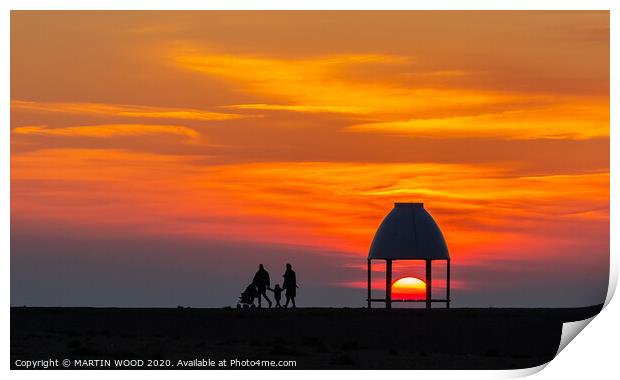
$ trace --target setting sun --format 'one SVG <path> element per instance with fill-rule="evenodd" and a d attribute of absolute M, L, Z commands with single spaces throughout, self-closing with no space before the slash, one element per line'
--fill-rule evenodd
<path fill-rule="evenodd" d="M 392 288 L 392 295 L 394 299 L 424 299 L 425 297 L 426 286 L 425 282 L 417 278 L 413 277 L 404 277 L 393 283 Z"/>

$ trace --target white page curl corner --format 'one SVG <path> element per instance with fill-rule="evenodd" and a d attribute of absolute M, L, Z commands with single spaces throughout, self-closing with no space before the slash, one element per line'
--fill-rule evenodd
<path fill-rule="evenodd" d="M 562 331 L 560 343 L 557 351 L 556 356 L 586 327 L 595 317 L 596 316 L 586 319 L 578 321 L 568 322 L 564 323 L 562 327 Z"/>

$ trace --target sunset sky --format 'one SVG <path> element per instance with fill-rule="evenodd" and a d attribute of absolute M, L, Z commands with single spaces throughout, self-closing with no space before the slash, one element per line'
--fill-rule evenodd
<path fill-rule="evenodd" d="M 232 306 L 261 262 L 278 282 L 288 261 L 297 272 L 299 306 L 360 306 L 365 303 L 366 255 L 376 228 L 395 202 L 423 202 L 443 231 L 452 257 L 453 306 L 586 306 L 604 301 L 609 267 L 609 12 L 242 12 L 15 12 L 11 16 L 11 297 L 12 305 L 111 306 Z M 397 263 L 394 278 L 424 276 L 422 263 Z M 379 297 L 385 280 L 378 264 L 373 285 Z M 442 292 L 443 265 L 438 265 L 433 291 Z"/>

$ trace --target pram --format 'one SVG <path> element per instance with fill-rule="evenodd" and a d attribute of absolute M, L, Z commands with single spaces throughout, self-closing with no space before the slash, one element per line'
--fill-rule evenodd
<path fill-rule="evenodd" d="M 237 304 L 237 308 L 254 308 L 255 306 L 254 301 L 258 294 L 256 288 L 252 283 L 240 294 L 239 300 Z"/>

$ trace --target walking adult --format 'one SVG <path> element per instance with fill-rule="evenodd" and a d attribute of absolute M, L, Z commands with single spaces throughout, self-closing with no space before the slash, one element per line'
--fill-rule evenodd
<path fill-rule="evenodd" d="M 283 284 L 283 288 L 285 292 L 286 301 L 284 307 L 287 308 L 290 300 L 292 303 L 292 308 L 296 308 L 295 300 L 297 287 L 296 276 L 295 272 L 292 269 L 292 265 L 287 263 L 286 266 L 286 270 L 283 276 L 284 278 Z"/>
<path fill-rule="evenodd" d="M 266 291 L 270 286 L 270 279 L 269 274 L 264 268 L 263 264 L 259 264 L 259 269 L 256 273 L 253 280 L 253 285 L 256 286 L 258 295 L 258 307 L 261 308 L 261 297 L 264 297 L 267 301 L 269 305 L 269 308 L 271 308 L 272 304 L 271 300 L 267 297 Z"/>

